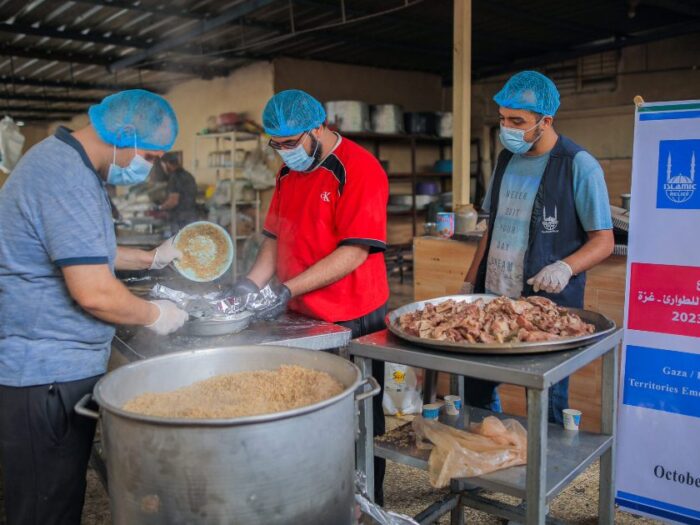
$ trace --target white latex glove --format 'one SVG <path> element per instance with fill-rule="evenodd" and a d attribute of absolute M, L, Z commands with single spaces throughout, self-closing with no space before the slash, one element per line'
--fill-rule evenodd
<path fill-rule="evenodd" d="M 180 328 L 185 323 L 189 317 L 188 313 L 177 307 L 175 303 L 167 300 L 155 300 L 150 302 L 158 307 L 159 311 L 159 315 L 155 322 L 145 326 L 160 335 L 165 335 L 173 332 Z"/>
<path fill-rule="evenodd" d="M 565 261 L 560 260 L 543 268 L 533 277 L 527 280 L 527 284 L 532 285 L 535 293 L 541 290 L 550 293 L 559 293 L 568 285 L 569 281 L 573 274 L 571 267 Z"/>
<path fill-rule="evenodd" d="M 163 269 L 175 259 L 182 257 L 182 252 L 174 246 L 174 237 L 172 237 L 160 245 L 155 252 L 154 258 L 149 269 Z"/>
<path fill-rule="evenodd" d="M 462 294 L 466 295 L 473 294 L 474 292 L 474 286 L 471 282 L 465 281 L 460 289 L 459 293 Z"/>

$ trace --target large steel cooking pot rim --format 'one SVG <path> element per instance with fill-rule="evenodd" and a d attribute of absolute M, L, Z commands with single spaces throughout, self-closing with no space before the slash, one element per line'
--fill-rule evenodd
<path fill-rule="evenodd" d="M 236 418 L 216 419 L 170 418 L 144 415 L 128 411 L 105 400 L 101 394 L 101 388 L 106 381 L 110 381 L 118 374 L 127 374 L 129 370 L 142 366 L 147 362 L 151 364 L 191 355 L 204 356 L 221 352 L 221 348 L 191 350 L 174 353 L 128 364 L 110 372 L 98 381 L 94 389 L 92 396 L 101 408 L 112 414 L 128 419 L 161 426 L 198 427 L 233 426 L 249 425 L 276 421 L 296 417 L 323 409 L 338 402 L 365 384 L 370 384 L 373 388 L 369 391 L 355 395 L 355 401 L 359 401 L 377 394 L 380 387 L 376 380 L 370 376 L 363 378 L 359 368 L 353 363 L 336 356 L 315 351 L 303 349 L 261 345 L 261 351 L 268 349 L 282 349 L 294 352 L 312 353 L 316 356 L 328 360 L 339 359 L 356 372 L 356 378 L 352 385 L 348 386 L 339 394 L 317 403 L 281 412 Z M 90 393 L 76 405 L 76 410 L 83 415 L 89 415 L 90 410 L 84 408 Z M 235 350 L 234 346 L 226 350 Z"/>

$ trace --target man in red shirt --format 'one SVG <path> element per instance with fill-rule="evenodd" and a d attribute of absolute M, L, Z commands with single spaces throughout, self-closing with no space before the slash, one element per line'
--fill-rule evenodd
<path fill-rule="evenodd" d="M 326 114 L 321 103 L 303 91 L 289 90 L 276 94 L 265 107 L 262 118 L 265 131 L 272 137 L 268 145 L 278 152 L 285 164 L 279 172 L 273 197 L 264 227 L 265 239 L 251 271 L 234 285 L 234 295 L 258 292 L 276 275 L 279 285 L 274 288 L 279 298 L 276 303 L 258 314 L 258 318 L 273 319 L 288 309 L 307 316 L 350 327 L 354 338 L 383 329 L 389 290 L 383 252 L 386 247 L 386 210 L 388 198 L 388 179 L 378 160 L 362 147 L 325 127 Z M 374 435 L 382 435 L 385 429 L 381 395 L 374 398 Z M 381 505 L 384 461 L 375 460 L 376 499 Z M 384 363 L 375 361 L 372 373 L 383 384 Z"/>

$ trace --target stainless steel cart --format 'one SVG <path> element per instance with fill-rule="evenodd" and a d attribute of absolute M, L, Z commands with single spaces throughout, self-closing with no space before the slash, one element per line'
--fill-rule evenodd
<path fill-rule="evenodd" d="M 528 431 L 528 462 L 526 466 L 509 468 L 480 477 L 452 480 L 450 496 L 428 508 L 418 516 L 422 523 L 431 523 L 442 514 L 451 512 L 453 525 L 463 524 L 463 506 L 467 505 L 506 519 L 525 521 L 528 525 L 545 524 L 547 503 L 563 490 L 570 482 L 596 459 L 600 457 L 599 524 L 612 524 L 614 513 L 614 455 L 617 397 L 618 351 L 623 332 L 618 330 L 588 345 L 567 351 L 524 355 L 478 355 L 443 352 L 413 345 L 396 337 L 385 330 L 351 341 L 349 351 L 365 376 L 370 375 L 372 360 L 376 359 L 463 376 L 523 386 L 527 392 L 527 418 L 522 420 Z M 602 388 L 601 433 L 573 432 L 548 423 L 548 388 L 598 358 L 603 357 Z M 368 494 L 373 494 L 374 481 L 373 460 L 374 455 L 420 468 L 427 468 L 427 456 L 424 450 L 393 445 L 390 439 L 375 443 L 372 437 L 372 405 L 367 401 L 360 405 L 360 434 L 357 450 L 357 468 L 367 474 Z M 496 503 L 480 496 L 476 487 L 511 495 L 525 500 L 525 508 Z M 460 427 L 467 421 L 478 421 L 487 415 L 501 415 L 465 407 L 459 417 L 442 419 L 446 423 Z M 431 392 L 426 392 L 423 398 L 431 398 Z"/>

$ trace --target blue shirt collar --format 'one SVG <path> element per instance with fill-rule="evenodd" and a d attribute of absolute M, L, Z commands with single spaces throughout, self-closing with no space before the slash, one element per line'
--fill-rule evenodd
<path fill-rule="evenodd" d="M 87 167 L 94 172 L 100 182 L 104 185 L 105 183 L 102 177 L 95 168 L 82 145 L 72 134 L 72 130 L 63 126 L 59 126 L 56 131 L 54 136 L 61 141 L 73 148 L 78 152 L 86 167 Z"/>

